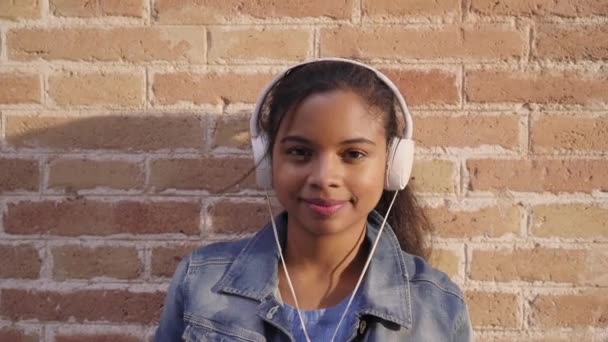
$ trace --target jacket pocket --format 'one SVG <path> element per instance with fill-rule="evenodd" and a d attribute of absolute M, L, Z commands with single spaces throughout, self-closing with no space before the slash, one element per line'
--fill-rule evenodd
<path fill-rule="evenodd" d="M 187 342 L 266 342 L 266 339 L 261 334 L 241 328 L 199 317 L 190 317 L 186 316 L 185 318 L 186 328 L 182 336 L 182 339 Z"/>

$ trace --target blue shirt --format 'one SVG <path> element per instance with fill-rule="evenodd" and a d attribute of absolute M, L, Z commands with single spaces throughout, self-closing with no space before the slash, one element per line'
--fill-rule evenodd
<path fill-rule="evenodd" d="M 307 332 L 311 341 L 331 341 L 338 324 L 346 308 L 351 295 L 350 293 L 346 298 L 336 305 L 331 307 L 314 310 L 301 310 L 302 317 L 306 327 Z M 347 341 L 352 332 L 347 329 L 357 320 L 356 311 L 358 306 L 359 292 L 358 290 L 350 306 L 344 320 L 341 324 L 333 342 Z M 298 315 L 297 309 L 289 305 L 284 305 L 283 309 L 286 321 L 290 323 L 289 331 L 293 334 L 294 340 L 298 342 L 307 342 Z"/>
<path fill-rule="evenodd" d="M 155 341 L 276 341 L 294 341 L 291 325 L 279 311 L 283 305 L 278 296 L 278 252 L 271 225 L 269 223 L 251 238 L 212 244 L 195 250 L 179 264 L 168 290 L 159 326 L 156 332 Z M 387 225 L 379 240 L 378 246 L 360 288 L 360 299 L 355 313 L 357 318 L 349 322 L 345 327 L 351 334 L 349 340 L 380 341 L 472 341 L 472 334 L 468 311 L 461 291 L 446 275 L 432 267 L 421 258 L 403 252 L 391 227 Z M 368 218 L 365 238 L 371 243 L 377 235 L 382 216 L 373 211 Z M 282 213 L 276 220 L 280 240 L 285 241 L 287 225 L 287 213 Z"/>

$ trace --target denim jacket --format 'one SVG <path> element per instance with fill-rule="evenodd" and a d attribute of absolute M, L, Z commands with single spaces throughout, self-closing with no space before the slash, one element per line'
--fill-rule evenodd
<path fill-rule="evenodd" d="M 279 298 L 277 271 L 279 257 L 271 225 L 267 225 L 253 237 L 243 240 L 217 243 L 197 249 L 179 264 L 167 293 L 160 323 L 155 336 L 155 341 L 294 341 L 281 312 L 283 305 Z M 347 328 L 352 332 L 349 341 L 472 341 L 472 334 L 468 311 L 461 291 L 446 275 L 430 266 L 423 259 L 403 252 L 392 229 L 387 225 L 382 234 L 379 243 L 360 289 L 361 299 L 356 312 L 358 319 Z M 368 218 L 366 237 L 371 243 L 377 235 L 382 217 L 373 211 Z M 285 241 L 287 214 L 277 216 L 276 224 L 281 241 Z"/>

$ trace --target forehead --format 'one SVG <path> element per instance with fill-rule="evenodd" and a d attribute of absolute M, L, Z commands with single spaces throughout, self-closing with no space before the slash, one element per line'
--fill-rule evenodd
<path fill-rule="evenodd" d="M 340 141 L 360 137 L 365 137 L 371 140 L 385 139 L 385 131 L 383 125 L 383 116 L 377 109 L 370 106 L 358 95 L 351 91 L 336 90 L 311 95 L 304 99 L 296 109 L 288 114 L 279 130 L 279 135 L 301 135 L 325 141 Z"/>

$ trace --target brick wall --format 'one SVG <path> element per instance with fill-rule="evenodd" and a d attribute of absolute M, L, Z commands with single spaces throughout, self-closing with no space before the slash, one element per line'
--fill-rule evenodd
<path fill-rule="evenodd" d="M 251 232 L 267 218 L 251 176 L 239 186 L 222 193 L 222 189 L 248 171 L 251 165 L 246 120 L 259 90 L 272 75 L 292 63 L 311 57 L 336 55 L 368 61 L 391 76 L 406 95 L 415 115 L 415 136 L 419 146 L 413 180 L 436 228 L 434 262 L 465 289 L 478 341 L 608 341 L 608 119 L 608 2 L 593 0 L 311 0 L 307 1 L 179 0 L 13 0 L 0 3 L 0 341 L 143 341 L 151 336 L 160 313 L 165 289 L 179 257 L 198 244 Z"/>

